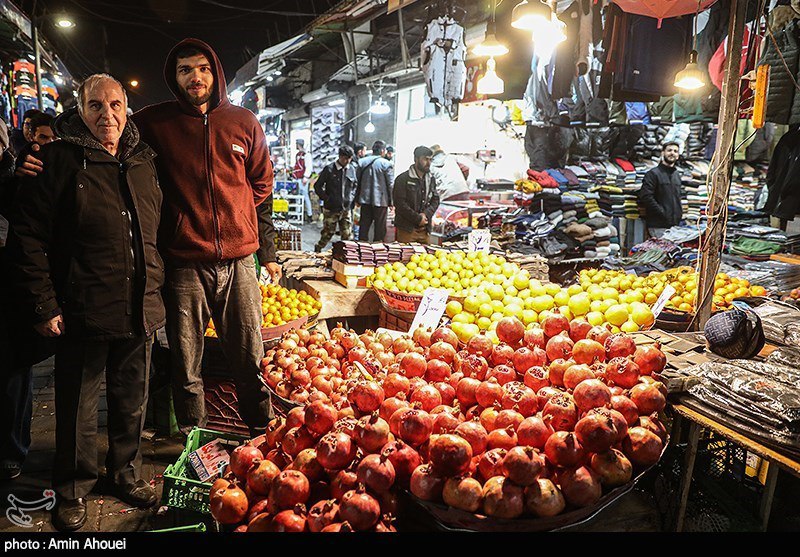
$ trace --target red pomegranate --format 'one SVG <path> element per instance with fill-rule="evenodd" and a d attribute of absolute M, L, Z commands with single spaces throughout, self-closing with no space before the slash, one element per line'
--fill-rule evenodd
<path fill-rule="evenodd" d="M 442 404 L 442 400 L 440 392 L 433 385 L 427 384 L 413 391 L 410 400 L 411 403 L 419 403 L 421 407 L 424 411 L 429 412 L 434 408 Z"/>
<path fill-rule="evenodd" d="M 426 501 L 439 501 L 441 498 L 445 480 L 433 474 L 429 464 L 422 464 L 413 471 L 410 481 L 410 491 L 417 497 Z"/>
<path fill-rule="evenodd" d="M 543 387 L 550 385 L 549 372 L 543 367 L 539 366 L 535 366 L 528 369 L 525 373 L 523 380 L 524 384 L 537 392 Z"/>
<path fill-rule="evenodd" d="M 598 379 L 586 379 L 575 386 L 573 393 L 573 397 L 578 410 L 583 413 L 593 408 L 604 407 L 610 405 L 611 401 L 611 391 L 603 382 Z"/>
<path fill-rule="evenodd" d="M 525 326 L 517 317 L 509 316 L 500 320 L 497 324 L 496 333 L 500 341 L 513 346 L 518 346 L 524 336 Z"/>
<path fill-rule="evenodd" d="M 556 466 L 567 467 L 572 467 L 580 465 L 584 460 L 586 456 L 586 452 L 573 432 L 557 431 L 546 441 L 544 448 L 545 454 L 550 462 Z"/>
<path fill-rule="evenodd" d="M 461 423 L 457 416 L 451 411 L 443 411 L 435 414 L 431 414 L 433 418 L 433 425 L 432 434 L 450 433 Z M 450 408 L 441 406 L 440 408 Z"/>
<path fill-rule="evenodd" d="M 322 437 L 316 446 L 317 454 L 317 459 L 323 467 L 329 470 L 340 470 L 346 468 L 352 461 L 355 456 L 356 448 L 352 441 L 350 436 L 343 432 L 330 432 Z"/>
<path fill-rule="evenodd" d="M 381 418 L 376 411 L 373 414 L 363 417 L 359 420 L 354 433 L 354 439 L 358 447 L 366 454 L 376 453 L 388 442 L 390 433 L 389 425 L 385 420 Z"/>
<path fill-rule="evenodd" d="M 405 395 L 401 393 L 397 393 L 397 396 L 386 398 L 381 405 L 379 412 L 379 416 L 388 422 L 388 421 L 393 413 L 402 408 L 407 408 L 411 405 L 405 399 Z"/>
<path fill-rule="evenodd" d="M 639 418 L 639 414 L 638 409 L 631 399 L 623 395 L 613 395 L 611 398 L 611 407 L 624 416 L 626 421 L 629 426 L 637 425 Z"/>
<path fill-rule="evenodd" d="M 667 432 L 665 427 L 661 421 L 655 416 L 641 416 L 639 419 L 639 426 L 644 428 L 656 434 L 659 438 L 665 444 L 667 440 Z"/>
<path fill-rule="evenodd" d="M 454 508 L 474 513 L 480 509 L 482 501 L 482 484 L 477 480 L 467 476 L 457 476 L 459 477 L 450 478 L 444 483 L 442 497 L 445 503 Z"/>
<path fill-rule="evenodd" d="M 388 373 L 383 383 L 383 386 L 385 397 L 392 397 L 401 392 L 407 395 L 409 391 L 410 387 L 409 379 L 403 375 L 396 373 Z"/>
<path fill-rule="evenodd" d="M 587 339 L 593 340 L 605 346 L 605 342 L 612 334 L 609 326 L 607 325 L 600 325 L 592 327 L 589 331 L 586 336 Z"/>
<path fill-rule="evenodd" d="M 273 515 L 263 511 L 250 516 L 248 514 L 248 523 L 246 527 L 246 532 L 272 532 L 272 523 Z M 234 530 L 234 532 L 240 531 L 241 525 Z"/>
<path fill-rule="evenodd" d="M 552 397 L 544 406 L 542 413 L 543 419 L 547 423 L 556 431 L 571 431 L 574 427 L 578 419 L 578 410 L 571 395 L 564 393 Z"/>
<path fill-rule="evenodd" d="M 210 508 L 212 516 L 220 523 L 228 525 L 232 524 L 236 524 L 244 520 L 247 514 L 249 503 L 246 495 L 244 491 L 238 487 L 236 483 L 231 483 L 227 486 L 219 489 L 213 493 L 213 497 L 210 497 Z"/>
<path fill-rule="evenodd" d="M 378 410 L 385 397 L 383 389 L 378 383 L 371 381 L 359 381 L 348 394 L 348 400 L 352 406 L 362 413 L 370 413 Z"/>
<path fill-rule="evenodd" d="M 634 355 L 634 361 L 640 368 L 641 374 L 649 376 L 653 373 L 658 373 L 662 371 L 666 364 L 666 357 L 660 348 L 661 344 L 657 342 L 653 345 L 641 346 L 636 348 Z"/>
<path fill-rule="evenodd" d="M 343 521 L 345 522 L 331 524 L 325 527 L 321 532 L 326 533 L 353 532 L 355 532 L 353 528 L 347 521 Z"/>
<path fill-rule="evenodd" d="M 296 457 L 302 450 L 313 447 L 315 443 L 314 435 L 304 426 L 289 429 L 284 437 L 282 444 L 283 449 L 290 457 Z"/>
<path fill-rule="evenodd" d="M 451 366 L 455 360 L 457 343 L 454 347 L 453 343 L 440 341 L 438 342 L 434 342 L 429 349 L 428 356 L 429 359 L 437 359 L 443 361 Z"/>
<path fill-rule="evenodd" d="M 433 333 L 431 337 L 431 343 L 442 342 L 450 343 L 453 348 L 458 348 L 458 338 L 454 332 L 448 327 L 438 327 Z"/>
<path fill-rule="evenodd" d="M 548 425 L 538 415 L 525 418 L 519 425 L 516 431 L 520 445 L 533 447 L 537 449 L 543 449 L 547 440 L 553 433 L 553 429 Z"/>
<path fill-rule="evenodd" d="M 486 515 L 501 518 L 515 518 L 521 515 L 524 510 L 524 503 L 523 490 L 519 485 L 514 485 L 510 480 L 502 476 L 498 476 L 488 479 L 484 486 L 482 494 L 483 500 L 483 510 Z"/>
<path fill-rule="evenodd" d="M 286 469 L 301 471 L 308 479 L 310 483 L 316 481 L 323 479 L 324 474 L 323 468 L 317 457 L 316 449 L 310 448 L 302 451 L 297 455 L 293 461 Z"/>
<path fill-rule="evenodd" d="M 562 387 L 564 386 L 563 378 L 564 374 L 568 368 L 575 364 L 575 361 L 571 359 L 566 359 L 560 358 L 551 362 L 549 366 L 549 373 L 548 377 L 551 385 Z"/>
<path fill-rule="evenodd" d="M 550 517 L 558 515 L 564 510 L 566 503 L 562 494 L 558 488 L 550 479 L 540 478 L 526 488 L 524 492 L 525 504 L 526 511 L 538 517 Z"/>
<path fill-rule="evenodd" d="M 499 403 L 483 410 L 480 415 L 480 420 L 481 424 L 488 433 L 496 428 L 496 420 L 499 413 L 500 406 Z"/>
<path fill-rule="evenodd" d="M 576 343 L 580 340 L 585 339 L 592 326 L 585 318 L 576 318 L 570 321 L 569 329 L 569 333 L 571 340 Z"/>
<path fill-rule="evenodd" d="M 468 352 L 482 357 L 488 360 L 492 353 L 494 346 L 490 338 L 483 334 L 482 332 L 470 338 L 466 346 Z"/>
<path fill-rule="evenodd" d="M 339 505 L 335 499 L 329 499 L 320 501 L 314 504 L 309 511 L 307 517 L 307 525 L 310 532 L 321 532 L 323 528 L 331 524 L 335 523 L 338 516 Z"/>
<path fill-rule="evenodd" d="M 426 370 L 424 376 L 425 380 L 431 383 L 442 381 L 446 381 L 450 376 L 452 372 L 450 365 L 441 360 L 436 359 L 432 359 L 427 362 Z"/>
<path fill-rule="evenodd" d="M 631 337 L 625 333 L 617 333 L 611 335 L 605 340 L 604 345 L 606 352 L 606 357 L 608 361 L 618 357 L 626 358 L 629 356 L 633 356 L 636 350 L 636 346 L 635 343 Z"/>
<path fill-rule="evenodd" d="M 275 515 L 272 520 L 270 530 L 272 532 L 302 532 L 306 530 L 307 524 L 307 515 L 305 506 L 300 504 L 291 509 L 283 510 Z"/>
<path fill-rule="evenodd" d="M 428 364 L 423 355 L 415 352 L 409 352 L 404 356 L 400 362 L 400 366 L 403 374 L 407 377 L 422 377 L 426 374 Z"/>
<path fill-rule="evenodd" d="M 339 514 L 342 519 L 346 521 L 357 531 L 363 531 L 373 527 L 378 521 L 380 517 L 380 506 L 378 501 L 366 492 L 363 485 L 359 485 L 357 489 L 348 492 L 342 497 L 339 508 Z"/>
<path fill-rule="evenodd" d="M 608 450 L 617 439 L 618 432 L 612 419 L 600 413 L 593 413 L 589 412 L 575 424 L 575 434 L 578 440 L 585 449 L 590 452 L 602 452 Z"/>
<path fill-rule="evenodd" d="M 284 452 L 280 447 L 272 450 L 265 456 L 265 460 L 268 460 L 274 463 L 279 468 L 285 468 L 291 461 L 291 457 Z"/>
<path fill-rule="evenodd" d="M 603 419 L 610 420 L 612 421 L 617 432 L 617 435 L 614 441 L 615 444 L 620 442 L 627 436 L 628 426 L 626 419 L 621 413 L 611 408 L 603 407 L 601 408 L 594 408 L 588 411 L 585 415 L 596 414 L 603 417 Z"/>
<path fill-rule="evenodd" d="M 423 347 L 427 347 L 431 345 L 432 332 L 430 328 L 426 328 L 420 325 L 412 334 L 412 340 L 418 345 Z"/>
<path fill-rule="evenodd" d="M 546 346 L 546 354 L 549 361 L 552 362 L 559 359 L 566 359 L 570 358 L 574 344 L 567 334 L 562 333 L 554 336 L 549 339 Z"/>
<path fill-rule="evenodd" d="M 484 380 L 488 371 L 488 363 L 484 357 L 472 354 L 468 354 L 461 360 L 460 369 L 466 376 L 473 377 L 479 380 Z"/>
<path fill-rule="evenodd" d="M 602 485 L 608 487 L 615 487 L 623 485 L 629 482 L 632 477 L 632 463 L 621 452 L 615 449 L 610 450 L 592 455 L 590 463 L 590 467 L 598 477 Z"/>
<path fill-rule="evenodd" d="M 487 378 L 495 378 L 500 385 L 504 385 L 512 381 L 516 381 L 517 377 L 516 371 L 510 366 L 503 364 L 499 364 L 487 373 Z"/>
<path fill-rule="evenodd" d="M 590 367 L 585 364 L 576 364 L 571 366 L 564 372 L 563 379 L 564 387 L 570 390 L 572 390 L 580 383 L 586 380 L 595 378 L 595 375 Z"/>
<path fill-rule="evenodd" d="M 529 446 L 524 447 L 518 446 L 508 450 L 508 452 L 504 458 L 502 464 L 503 470 L 506 477 L 517 485 L 524 486 L 530 485 L 536 481 L 538 475 L 544 466 L 544 459 L 537 450 Z"/>
<path fill-rule="evenodd" d="M 333 476 L 330 488 L 331 496 L 340 501 L 344 494 L 357 487 L 358 482 L 355 470 L 351 469 L 344 470 L 341 470 Z"/>
<path fill-rule="evenodd" d="M 575 507 L 583 507 L 592 505 L 598 501 L 602 495 L 602 488 L 599 477 L 589 467 L 581 466 L 581 467 L 564 471 L 559 477 L 562 492 L 567 503 Z"/>
<path fill-rule="evenodd" d="M 507 453 L 507 449 L 499 448 L 487 450 L 480 458 L 478 465 L 478 471 L 483 479 L 487 480 L 495 476 L 503 476 L 502 461 Z"/>
<path fill-rule="evenodd" d="M 381 451 L 381 456 L 385 456 L 394 467 L 397 482 L 402 485 L 407 485 L 410 478 L 413 472 L 422 462 L 421 458 L 416 450 L 402 441 L 399 440 L 395 441 L 391 441 L 384 446 Z"/>
<path fill-rule="evenodd" d="M 432 432 L 433 425 L 433 421 L 430 415 L 422 410 L 413 408 L 405 411 L 399 419 L 398 430 L 398 434 L 401 439 L 412 446 L 419 446 L 428 440 Z"/>
<path fill-rule="evenodd" d="M 483 453 L 486 449 L 488 441 L 488 433 L 485 428 L 481 425 L 479 418 L 463 422 L 455 428 L 455 433 L 463 438 L 470 444 L 473 455 L 478 455 Z"/>
<path fill-rule="evenodd" d="M 445 477 L 455 476 L 466 471 L 468 467 L 473 454 L 471 446 L 465 439 L 457 435 L 449 434 L 442 434 L 431 438 L 431 440 L 428 451 L 428 456 L 433 474 Z"/>
<path fill-rule="evenodd" d="M 494 429 L 504 429 L 510 427 L 516 429 L 526 417 L 515 409 L 511 409 L 503 409 L 498 412 L 494 425 Z"/>
<path fill-rule="evenodd" d="M 523 337 L 523 343 L 529 348 L 540 347 L 538 348 L 544 349 L 546 345 L 546 341 L 544 333 L 540 327 L 535 327 L 526 330 Z"/>
<path fill-rule="evenodd" d="M 495 449 L 500 448 L 508 450 L 518 445 L 518 439 L 515 430 L 515 426 L 509 425 L 508 427 L 496 429 L 489 433 L 487 440 L 487 447 L 490 449 Z"/>
<path fill-rule="evenodd" d="M 237 447 L 232 451 L 229 464 L 229 468 L 238 479 L 245 480 L 249 471 L 256 460 L 260 460 L 265 457 L 258 448 L 249 444 L 244 444 Z"/>
<path fill-rule="evenodd" d="M 561 314 L 558 308 L 556 308 L 547 315 L 541 323 L 543 332 L 546 336 L 551 338 L 563 332 L 569 333 L 570 329 L 570 325 L 569 321 L 565 316 Z"/>
<path fill-rule="evenodd" d="M 606 358 L 606 353 L 603 345 L 596 341 L 587 339 L 581 339 L 576 342 L 572 350 L 572 358 L 579 364 L 593 364 L 596 362 L 604 362 Z"/>
<path fill-rule="evenodd" d="M 319 435 L 323 435 L 329 431 L 337 419 L 337 409 L 330 404 L 319 400 L 309 404 L 305 409 L 304 416 L 304 423 L 309 425 L 305 426 L 313 433 Z"/>
<path fill-rule="evenodd" d="M 353 416 L 347 416 L 345 417 L 340 417 L 334 425 L 331 431 L 344 433 L 352 438 L 353 438 L 355 434 L 355 430 L 358 422 Z"/>
<path fill-rule="evenodd" d="M 305 504 L 309 498 L 310 492 L 310 485 L 308 480 L 305 475 L 298 471 L 294 470 L 284 470 L 273 480 L 269 494 L 270 508 L 282 510 L 293 508 L 296 504 Z"/>
<path fill-rule="evenodd" d="M 438 382 L 434 384 L 434 385 L 440 393 L 442 400 L 442 404 L 450 406 L 452 405 L 455 399 L 456 395 L 455 387 L 447 382 Z"/>
<path fill-rule="evenodd" d="M 547 358 L 545 351 L 537 347 L 530 349 L 525 346 L 522 346 L 513 353 L 512 360 L 514 368 L 519 374 L 523 374 L 530 368 L 534 366 L 542 366 L 546 364 Z"/>
<path fill-rule="evenodd" d="M 502 342 L 499 344 L 494 346 L 490 359 L 490 364 L 493 366 L 497 366 L 504 365 L 513 366 L 513 361 L 514 349 L 507 344 Z"/>
<path fill-rule="evenodd" d="M 637 384 L 640 372 L 638 366 L 634 363 L 632 359 L 625 357 L 615 357 L 609 361 L 606 367 L 605 378 L 609 383 L 628 389 Z"/>
<path fill-rule="evenodd" d="M 249 524 L 257 515 L 267 512 L 268 503 L 269 503 L 268 499 L 265 497 L 250 505 L 246 519 Z"/>
<path fill-rule="evenodd" d="M 524 417 L 531 416 L 537 412 L 538 408 L 538 397 L 535 391 L 519 382 L 510 382 L 503 386 L 504 394 L 501 400 L 501 406 L 505 409 L 512 409 L 517 411 Z"/>
<path fill-rule="evenodd" d="M 370 454 L 363 459 L 359 464 L 356 471 L 358 481 L 374 492 L 379 493 L 385 493 L 391 488 L 395 480 L 395 471 L 393 466 L 386 456 L 375 454 Z"/>
<path fill-rule="evenodd" d="M 640 415 L 648 415 L 659 412 L 664 409 L 666 403 L 666 399 L 656 383 L 640 383 L 633 386 L 630 390 L 630 398 L 636 406 Z"/>
<path fill-rule="evenodd" d="M 477 403 L 476 394 L 477 389 L 481 384 L 480 380 L 469 377 L 464 377 L 459 382 L 456 388 L 456 396 L 462 408 L 473 406 Z"/>
<path fill-rule="evenodd" d="M 658 462 L 662 451 L 663 445 L 662 441 L 656 434 L 649 430 L 642 427 L 636 426 L 629 429 L 627 438 L 623 440 L 622 446 L 624 454 L 628 457 L 633 464 L 639 467 L 648 467 Z"/>
<path fill-rule="evenodd" d="M 492 406 L 496 402 L 500 401 L 504 393 L 502 386 L 498 382 L 496 377 L 492 377 L 480 383 L 476 390 L 475 395 L 477 403 L 484 408 Z"/>

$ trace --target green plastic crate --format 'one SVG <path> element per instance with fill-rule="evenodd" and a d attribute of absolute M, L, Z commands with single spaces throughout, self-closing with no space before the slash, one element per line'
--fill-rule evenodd
<path fill-rule="evenodd" d="M 164 473 L 164 485 L 162 499 L 162 504 L 172 508 L 188 510 L 210 515 L 209 496 L 211 483 L 200 481 L 191 477 L 187 470 L 189 466 L 188 455 L 202 446 L 218 438 L 228 441 L 231 449 L 247 441 L 247 437 L 231 433 L 195 428 L 188 434 L 186 446 L 175 464 L 169 466 Z"/>

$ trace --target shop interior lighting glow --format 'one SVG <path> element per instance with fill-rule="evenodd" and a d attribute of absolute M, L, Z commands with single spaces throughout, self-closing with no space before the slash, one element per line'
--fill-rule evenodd
<path fill-rule="evenodd" d="M 391 110 L 388 104 L 381 98 L 372 104 L 369 110 L 371 114 L 376 115 L 383 115 L 390 114 Z"/>
<path fill-rule="evenodd" d="M 504 91 L 504 82 L 498 75 L 496 72 L 496 63 L 493 57 L 490 57 L 487 63 L 487 69 L 485 75 L 478 80 L 477 87 L 478 94 L 485 95 L 493 95 L 502 94 Z"/>
<path fill-rule="evenodd" d="M 376 128 L 375 127 L 371 120 L 369 120 L 365 126 L 363 130 L 367 133 L 374 133 Z"/>

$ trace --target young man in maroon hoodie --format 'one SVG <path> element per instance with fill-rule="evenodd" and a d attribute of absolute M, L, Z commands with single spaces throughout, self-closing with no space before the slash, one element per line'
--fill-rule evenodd
<path fill-rule="evenodd" d="M 255 208 L 270 197 L 273 187 L 273 172 L 265 135 L 256 117 L 248 110 L 229 103 L 222 65 L 211 47 L 198 39 L 185 39 L 172 49 L 165 64 L 164 76 L 176 100 L 143 108 L 133 116 L 144 140 L 158 153 L 156 163 L 164 199 L 159 241 L 166 265 L 166 283 L 163 291 L 167 313 L 167 334 L 170 348 L 176 417 L 184 434 L 194 426 L 204 427 L 207 421 L 201 369 L 204 330 L 211 316 L 237 387 L 240 414 L 253 433 L 263 429 L 272 415 L 271 400 L 258 378 L 260 361 L 264 354 L 261 333 L 261 297 L 253 255 L 259 248 L 259 224 Z M 276 282 L 281 276 L 280 266 L 274 261 L 261 262 Z"/>

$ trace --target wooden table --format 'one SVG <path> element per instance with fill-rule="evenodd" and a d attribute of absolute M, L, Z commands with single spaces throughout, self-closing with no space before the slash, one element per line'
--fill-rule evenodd
<path fill-rule="evenodd" d="M 675 526 L 677 531 L 682 531 L 694 467 L 698 449 L 699 438 L 701 429 L 709 429 L 755 454 L 768 462 L 768 468 L 765 485 L 759 507 L 759 516 L 762 530 L 766 530 L 776 487 L 779 468 L 783 469 L 796 477 L 800 477 L 800 463 L 763 445 L 757 441 L 727 427 L 716 420 L 678 403 L 671 406 L 676 412 L 671 436 L 674 442 L 678 442 L 683 420 L 689 421 L 688 444 L 685 455 L 679 490 L 679 502 Z"/>
<path fill-rule="evenodd" d="M 381 307 L 377 294 L 371 289 L 363 288 L 348 288 L 332 280 L 309 280 L 300 281 L 299 287 L 307 291 L 322 302 L 322 306 L 318 319 L 321 324 L 328 320 L 354 318 L 374 317 L 376 321 Z"/>

